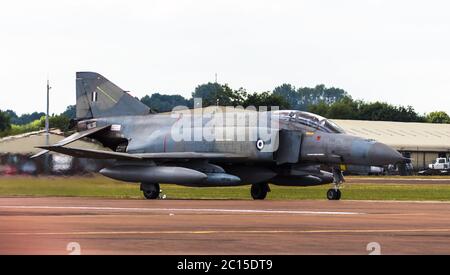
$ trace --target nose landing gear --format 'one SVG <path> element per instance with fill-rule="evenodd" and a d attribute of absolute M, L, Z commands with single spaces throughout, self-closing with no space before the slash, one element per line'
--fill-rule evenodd
<path fill-rule="evenodd" d="M 338 189 L 329 189 L 327 192 L 327 196 L 328 200 L 340 200 L 341 196 L 341 191 Z"/>
<path fill-rule="evenodd" d="M 328 190 L 327 193 L 327 199 L 330 200 L 340 200 L 341 198 L 341 194 L 340 187 L 345 181 L 341 169 L 337 168 L 333 168 L 332 170 L 333 176 L 333 183 L 334 187 Z"/>

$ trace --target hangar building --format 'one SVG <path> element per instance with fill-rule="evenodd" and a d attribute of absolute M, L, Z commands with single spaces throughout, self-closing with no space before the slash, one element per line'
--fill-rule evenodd
<path fill-rule="evenodd" d="M 41 150 L 35 146 L 46 145 L 46 133 L 44 129 L 42 131 L 31 132 L 19 135 L 0 138 L 0 175 L 5 174 L 54 174 L 61 175 L 82 174 L 90 172 L 94 172 L 101 168 L 104 162 L 87 159 L 75 158 L 64 155 L 49 153 L 47 158 L 43 156 L 32 160 L 28 158 Z M 102 146 L 85 140 L 78 140 L 69 146 L 93 149 L 104 149 Z M 49 144 L 53 144 L 61 140 L 65 137 L 63 133 L 56 129 L 51 129 L 49 135 Z"/>

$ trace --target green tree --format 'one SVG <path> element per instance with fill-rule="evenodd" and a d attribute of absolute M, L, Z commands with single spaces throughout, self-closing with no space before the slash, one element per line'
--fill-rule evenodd
<path fill-rule="evenodd" d="M 76 105 L 70 105 L 66 107 L 66 110 L 60 115 L 63 115 L 68 118 L 70 119 L 68 120 L 73 119 L 77 118 L 76 117 Z"/>
<path fill-rule="evenodd" d="M 172 111 L 173 108 L 177 106 L 190 106 L 190 102 L 186 99 L 180 95 L 166 95 L 158 93 L 155 93 L 150 96 L 147 95 L 140 99 L 141 102 L 145 104 L 153 110 L 157 112 L 168 112 Z"/>
<path fill-rule="evenodd" d="M 290 107 L 288 102 L 282 97 L 280 95 L 274 94 L 270 92 L 265 92 L 261 93 L 257 93 L 249 94 L 245 100 L 244 99 L 243 105 L 244 107 L 253 106 L 257 108 L 265 106 L 269 110 L 273 107 L 277 106 L 280 110 L 283 109 L 289 109 Z"/>
<path fill-rule="evenodd" d="M 450 118 L 448 114 L 446 112 L 442 111 L 436 111 L 430 113 L 426 116 L 426 120 L 431 123 L 450 123 Z"/>
<path fill-rule="evenodd" d="M 390 121 L 395 121 L 399 120 L 398 113 L 395 107 L 386 103 L 377 102 L 371 103 L 367 103 L 360 101 L 359 108 L 358 119 L 362 120 L 385 121 L 392 120 Z"/>
<path fill-rule="evenodd" d="M 211 83 L 204 84 L 197 86 L 192 96 L 194 98 L 202 98 L 203 107 L 211 106 L 215 105 L 228 106 L 233 106 L 242 105 L 242 95 L 243 89 L 238 90 L 239 92 L 234 91 L 226 84 L 222 85 L 217 83 L 213 83 L 209 82 Z"/>
<path fill-rule="evenodd" d="M 36 120 L 38 120 L 41 118 L 39 117 L 45 116 L 45 113 L 41 112 L 34 112 L 30 114 L 28 113 L 20 115 L 22 116 L 17 116 L 17 115 L 14 111 L 10 110 L 6 111 L 8 112 L 11 118 L 11 124 L 19 125 L 23 125 L 28 124 Z"/>
<path fill-rule="evenodd" d="M 315 114 L 325 117 L 330 117 L 329 115 L 330 105 L 327 104 L 323 102 L 319 102 L 319 103 L 315 105 L 311 105 L 308 107 L 308 111 Z"/>
<path fill-rule="evenodd" d="M 299 96 L 298 92 L 295 88 L 295 87 L 290 84 L 283 84 L 273 89 L 273 94 L 282 97 L 289 105 L 295 109 L 299 109 L 299 108 L 302 104 L 301 100 L 302 100 Z"/>
<path fill-rule="evenodd" d="M 355 102 L 349 97 L 346 97 L 330 105 L 330 107 L 328 111 L 328 116 L 329 118 L 340 119 L 358 119 L 358 104 Z"/>
<path fill-rule="evenodd" d="M 4 112 L 0 110 L 0 132 L 2 132 L 10 129 L 11 127 L 10 118 L 6 111 Z"/>
<path fill-rule="evenodd" d="M 232 106 L 241 106 L 245 105 L 245 102 L 249 95 L 245 89 L 241 87 L 237 90 L 235 90 L 232 92 L 231 101 Z"/>
<path fill-rule="evenodd" d="M 349 97 L 345 97 L 331 104 L 327 104 L 323 101 L 309 107 L 308 111 L 333 119 L 352 119 L 361 120 L 384 121 L 420 122 L 424 122 L 425 118 L 417 113 L 411 106 L 403 107 L 405 106 L 396 106 L 381 102 L 365 102 L 361 100 L 356 101 Z"/>
<path fill-rule="evenodd" d="M 54 115 L 53 113 L 53 115 L 49 117 L 49 127 L 51 128 L 55 128 L 59 129 L 64 132 L 67 132 L 69 129 L 70 123 L 70 119 L 66 116 L 62 114 L 60 115 Z M 45 116 L 40 118 L 40 127 L 43 128 L 45 127 Z"/>
<path fill-rule="evenodd" d="M 426 122 L 426 117 L 421 115 L 416 112 L 412 106 L 406 106 L 408 107 L 400 106 L 399 106 L 398 105 L 397 110 L 399 113 L 399 120 L 395 120 L 397 121 L 412 122 Z"/>
<path fill-rule="evenodd" d="M 13 110 L 9 110 L 9 109 L 4 112 L 9 116 L 11 124 L 15 124 L 17 123 L 13 123 L 18 119 L 18 115 Z"/>
<path fill-rule="evenodd" d="M 285 99 L 293 109 L 300 110 L 308 110 L 309 106 L 316 105 L 322 102 L 326 104 L 332 104 L 346 97 L 350 97 L 347 92 L 341 89 L 332 87 L 333 88 L 326 88 L 324 84 L 318 85 L 313 88 L 306 87 L 297 89 L 290 84 L 283 84 L 280 86 L 276 87 L 273 91 L 274 94 L 279 95 Z"/>

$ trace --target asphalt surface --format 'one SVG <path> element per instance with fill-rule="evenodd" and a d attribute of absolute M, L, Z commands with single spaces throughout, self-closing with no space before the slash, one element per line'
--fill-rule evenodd
<path fill-rule="evenodd" d="M 425 177 L 378 177 L 374 176 L 370 177 L 355 177 L 349 176 L 345 178 L 347 183 L 355 183 L 362 184 L 366 183 L 371 184 L 425 184 L 450 184 L 450 177 L 435 178 L 429 177 L 423 176 Z"/>
<path fill-rule="evenodd" d="M 117 200 L 82 198 L 0 198 L 0 254 L 68 254 L 74 251 L 83 254 L 368 254 L 374 249 L 384 254 L 450 254 L 450 203 L 428 202 L 346 201 L 249 201 L 193 200 Z"/>

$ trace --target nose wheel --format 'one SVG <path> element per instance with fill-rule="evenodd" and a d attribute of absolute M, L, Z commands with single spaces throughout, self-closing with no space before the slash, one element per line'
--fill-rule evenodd
<path fill-rule="evenodd" d="M 337 168 L 333 168 L 332 170 L 333 176 L 333 182 L 334 188 L 329 189 L 327 192 L 327 199 L 330 200 L 340 200 L 341 198 L 341 194 L 340 187 L 345 181 L 341 169 Z"/>

